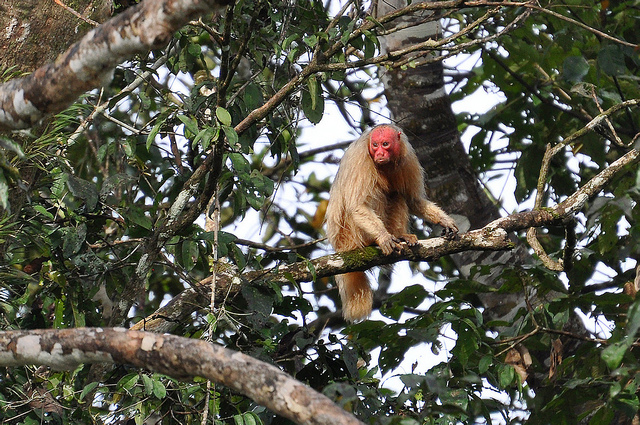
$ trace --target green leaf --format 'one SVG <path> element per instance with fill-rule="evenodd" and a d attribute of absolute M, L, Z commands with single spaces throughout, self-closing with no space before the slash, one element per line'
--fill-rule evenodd
<path fill-rule="evenodd" d="M 187 46 L 187 50 L 190 55 L 194 57 L 199 57 L 201 53 L 201 47 L 200 45 L 195 43 L 192 43 Z"/>
<path fill-rule="evenodd" d="M 515 372 L 514 368 L 510 365 L 501 365 L 498 372 L 498 377 L 500 388 L 506 388 L 511 385 L 514 381 L 515 377 Z"/>
<path fill-rule="evenodd" d="M 15 141 L 5 137 L 0 136 L 0 147 L 1 147 L 6 150 L 10 151 L 14 153 L 20 158 L 24 158 L 25 156 L 24 152 L 21 145 L 15 142 Z"/>
<path fill-rule="evenodd" d="M 563 64 L 563 70 L 562 74 L 564 79 L 571 82 L 578 82 L 582 81 L 587 74 L 590 68 L 589 64 L 583 56 L 571 56 L 566 58 Z"/>
<path fill-rule="evenodd" d="M 274 183 L 271 179 L 267 177 L 262 174 L 257 170 L 252 170 L 250 175 L 250 179 L 251 183 L 259 193 L 265 197 L 271 196 L 275 188 Z"/>
<path fill-rule="evenodd" d="M 627 339 L 614 343 L 606 347 L 601 353 L 601 358 L 607 365 L 611 370 L 618 368 L 622 362 L 624 355 L 630 346 Z"/>
<path fill-rule="evenodd" d="M 193 140 L 192 146 L 194 147 L 200 142 L 204 151 L 208 150 L 211 144 L 211 140 L 217 140 L 219 136 L 220 128 L 218 127 L 209 126 L 199 132 L 197 136 Z"/>
<path fill-rule="evenodd" d="M 122 146 L 125 153 L 128 158 L 132 158 L 135 157 L 136 149 L 136 142 L 135 138 L 131 137 L 127 137 L 122 143 Z"/>
<path fill-rule="evenodd" d="M 64 300 L 55 300 L 55 305 L 53 323 L 53 327 L 56 329 L 60 329 L 63 327 L 64 319 Z"/>
<path fill-rule="evenodd" d="M 626 328 L 626 332 L 622 340 L 613 343 L 606 347 L 601 353 L 601 358 L 611 370 L 618 368 L 620 366 L 627 351 L 632 345 L 635 339 L 637 333 L 640 328 L 640 299 L 637 299 L 628 309 Z"/>
<path fill-rule="evenodd" d="M 166 396 L 166 388 L 162 382 L 158 379 L 153 380 L 153 394 L 156 398 L 161 399 L 165 398 Z"/>
<path fill-rule="evenodd" d="M 486 373 L 493 362 L 493 356 L 489 355 L 485 355 L 480 359 L 478 367 L 478 371 L 481 375 L 482 374 Z"/>
<path fill-rule="evenodd" d="M 637 333 L 640 328 L 640 297 L 634 301 L 634 302 L 629 308 L 627 314 L 627 320 L 626 337 L 631 339 L 635 338 Z"/>
<path fill-rule="evenodd" d="M 599 51 L 597 58 L 598 65 L 606 75 L 617 76 L 626 73 L 627 69 L 625 62 L 625 55 L 622 48 L 614 44 L 606 45 L 606 46 Z"/>
<path fill-rule="evenodd" d="M 419 422 L 416 420 L 412 418 L 402 418 L 399 423 L 399 425 L 420 425 L 421 422 Z"/>
<path fill-rule="evenodd" d="M 139 380 L 140 376 L 138 373 L 130 373 L 121 378 L 118 383 L 118 387 L 123 389 L 127 391 L 128 392 L 135 387 Z"/>
<path fill-rule="evenodd" d="M 184 240 L 182 244 L 182 260 L 184 267 L 187 271 L 191 271 L 195 266 L 197 262 L 199 253 L 199 249 L 198 244 L 190 240 Z"/>
<path fill-rule="evenodd" d="M 608 424 L 612 423 L 616 412 L 608 405 L 604 404 L 597 409 L 591 418 L 589 422 L 590 425 L 597 425 Z"/>
<path fill-rule="evenodd" d="M 322 91 L 319 85 L 317 78 L 312 77 L 307 80 L 307 86 L 308 90 L 303 91 L 302 100 L 302 108 L 305 115 L 313 124 L 317 124 L 322 118 L 324 111 L 324 99 L 322 95 Z"/>
<path fill-rule="evenodd" d="M 229 126 L 230 126 L 232 122 L 232 118 L 228 111 L 225 109 L 221 107 L 217 107 L 216 110 L 216 116 L 222 125 Z"/>
<path fill-rule="evenodd" d="M 309 47 L 313 49 L 317 44 L 319 40 L 319 38 L 314 34 L 303 38 L 303 40 Z"/>
<path fill-rule="evenodd" d="M 125 216 L 126 220 L 131 222 L 148 230 L 150 230 L 153 226 L 151 219 L 147 216 L 143 210 L 137 207 L 131 207 L 127 212 Z"/>
<path fill-rule="evenodd" d="M 476 351 L 478 347 L 477 335 L 471 327 L 465 326 L 465 322 L 460 324 L 460 326 L 455 327 L 455 330 L 458 334 L 455 347 L 451 351 L 464 368 L 467 364 L 469 359 Z"/>
<path fill-rule="evenodd" d="M 97 189 L 94 183 L 79 178 L 73 175 L 68 175 L 67 185 L 71 193 L 76 197 L 84 200 L 88 211 L 92 211 L 96 208 L 99 198 Z"/>
<path fill-rule="evenodd" d="M 365 38 L 364 39 L 364 49 L 365 59 L 370 59 L 375 55 L 376 51 L 379 46 L 379 42 L 376 36 L 373 32 L 369 31 L 365 31 L 364 34 Z"/>
<path fill-rule="evenodd" d="M 251 166 L 249 162 L 244 155 L 237 153 L 231 153 L 227 156 L 231 161 L 234 170 L 238 173 L 243 173 L 247 174 L 251 172 Z"/>
<path fill-rule="evenodd" d="M 254 84 L 249 84 L 245 89 L 243 99 L 246 107 L 249 111 L 254 109 L 258 107 L 264 103 L 264 99 L 261 91 L 258 85 Z"/>
<path fill-rule="evenodd" d="M 628 418 L 634 417 L 638 412 L 640 407 L 640 403 L 638 398 L 635 394 L 631 395 L 626 395 L 617 397 L 613 400 L 613 404 L 618 412 L 623 412 Z"/>
<path fill-rule="evenodd" d="M 233 147 L 235 147 L 238 143 L 238 136 L 234 128 L 229 126 L 223 125 L 222 128 L 228 140 L 229 145 Z"/>
<path fill-rule="evenodd" d="M 142 378 L 144 386 L 144 394 L 148 396 L 152 394 L 153 392 L 154 386 L 154 382 L 152 378 L 145 374 L 142 374 Z"/>
<path fill-rule="evenodd" d="M 243 418 L 246 425 L 262 425 L 262 422 L 258 416 L 253 412 L 246 412 L 243 414 Z"/>
<path fill-rule="evenodd" d="M 146 149 L 149 150 L 151 146 L 163 125 L 165 125 L 166 121 L 169 116 L 173 111 L 172 109 L 167 109 L 159 114 L 156 119 L 155 123 L 150 132 L 147 136 L 146 143 Z"/>
<path fill-rule="evenodd" d="M 197 123 L 197 121 L 192 117 L 188 117 L 184 115 L 178 115 L 177 118 L 184 124 L 186 129 L 190 132 L 192 133 L 192 137 L 198 134 L 199 133 L 199 129 Z M 185 137 L 189 138 L 186 131 L 185 133 Z"/>
<path fill-rule="evenodd" d="M 63 254 L 67 259 L 73 255 L 78 253 L 83 246 L 86 239 L 87 233 L 87 225 L 83 223 L 74 228 L 65 229 L 66 231 L 64 235 L 63 244 Z"/>
<path fill-rule="evenodd" d="M 84 387 L 80 394 L 79 399 L 79 400 L 83 400 L 88 394 L 92 393 L 95 388 L 99 385 L 99 382 L 92 382 L 90 383 Z"/>
<path fill-rule="evenodd" d="M 382 314 L 395 320 L 398 320 L 407 307 L 410 308 L 417 308 L 429 295 L 422 285 L 412 285 L 404 288 L 398 293 L 394 294 L 384 303 L 380 310 Z"/>

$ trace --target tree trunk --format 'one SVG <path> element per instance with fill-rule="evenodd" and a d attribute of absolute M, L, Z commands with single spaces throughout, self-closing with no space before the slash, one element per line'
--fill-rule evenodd
<path fill-rule="evenodd" d="M 35 2 L 31 0 L 13 0 L 0 5 L 0 26 L 2 30 L 0 41 L 0 72 L 6 71 L 10 67 L 15 66 L 14 71 L 23 72 L 31 72 L 43 64 L 55 60 L 57 56 L 93 27 L 91 21 L 103 22 L 111 16 L 110 8 L 111 0 L 80 0 L 73 2 L 74 8 L 86 21 L 76 16 L 59 4 L 53 1 Z"/>
<path fill-rule="evenodd" d="M 425 179 L 429 197 L 437 203 L 447 212 L 457 215 L 456 220 L 462 231 L 479 228 L 500 217 L 499 210 L 480 185 L 460 138 L 450 99 L 444 88 L 443 65 L 441 61 L 419 64 L 427 60 L 418 58 L 417 66 L 404 69 L 397 68 L 384 71 L 382 78 L 389 107 L 394 119 L 407 133 L 425 170 Z M 413 44 L 418 36 L 422 40 L 440 38 L 440 26 L 437 20 L 412 26 L 418 20 L 434 12 L 425 11 L 423 16 L 412 15 L 402 17 L 400 22 L 394 21 L 394 25 L 406 24 L 408 28 L 389 34 L 381 39 L 382 48 L 389 51 L 394 50 L 407 43 L 409 38 Z M 523 246 L 519 245 L 515 250 L 504 252 L 467 252 L 451 256 L 463 275 L 468 276 L 473 265 L 522 264 L 527 254 Z M 482 294 L 481 298 L 487 314 L 493 319 L 507 320 L 524 302 L 523 297 L 511 294 Z M 406 0 L 378 2 L 376 14 L 383 15 L 407 5 Z M 501 285 L 498 277 L 503 270 L 495 266 L 490 274 L 476 278 L 484 284 L 495 287 Z"/>
<path fill-rule="evenodd" d="M 456 214 L 456 221 L 466 221 L 458 224 L 461 230 L 480 228 L 499 217 L 499 210 L 480 185 L 476 173 L 471 167 L 469 157 L 461 143 L 456 120 L 451 108 L 451 101 L 444 88 L 443 65 L 440 60 L 420 66 L 384 71 L 383 81 L 389 108 L 395 121 L 406 130 L 425 170 L 429 196 L 447 212 Z M 505 267 L 516 267 L 533 261 L 525 245 L 517 240 L 514 234 L 512 238 L 516 245 L 512 251 L 478 252 L 469 251 L 450 256 L 464 277 L 469 277 L 473 266 L 491 265 L 490 273 L 472 277 L 475 281 L 497 289 L 503 282 L 501 278 Z M 526 272 L 522 272 L 523 286 L 528 293 L 497 293 L 493 292 L 478 294 L 487 320 L 497 320 L 511 323 L 520 308 L 531 308 L 545 302 L 526 281 Z M 391 51 L 409 42 L 414 43 L 431 38 L 436 39 L 441 36 L 439 24 L 435 20 L 395 32 L 381 39 L 382 48 Z M 393 10 L 408 6 L 406 0 L 391 0 L 378 3 L 376 14 L 380 16 Z M 568 322 L 566 329 L 576 334 L 587 334 L 582 322 L 575 314 Z M 565 353 L 573 352 L 579 344 L 576 340 L 563 341 Z M 550 355 L 548 351 L 533 353 L 541 361 L 546 361 Z M 546 299 L 554 298 L 557 294 L 551 291 L 544 295 Z M 419 17 L 412 15 L 402 19 L 416 22 Z"/>

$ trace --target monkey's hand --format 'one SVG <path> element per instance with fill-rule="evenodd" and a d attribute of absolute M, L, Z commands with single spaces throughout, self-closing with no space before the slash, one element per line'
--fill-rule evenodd
<path fill-rule="evenodd" d="M 376 238 L 376 242 L 382 251 L 384 255 L 388 255 L 394 252 L 399 252 L 402 250 L 401 241 L 400 239 L 395 237 L 389 233 L 385 232 Z"/>
<path fill-rule="evenodd" d="M 455 240 L 458 236 L 458 229 L 456 228 L 444 228 L 442 232 L 442 237 L 448 240 Z"/>
<path fill-rule="evenodd" d="M 457 238 L 458 234 L 458 229 L 454 222 L 452 225 L 447 226 L 443 226 L 444 228 L 442 232 L 442 237 L 448 240 L 454 240 Z"/>
<path fill-rule="evenodd" d="M 406 243 L 410 246 L 414 246 L 418 244 L 418 239 L 416 235 L 412 234 L 403 234 L 399 236 L 397 238 Z"/>
<path fill-rule="evenodd" d="M 441 219 L 440 224 L 443 228 L 442 237 L 448 240 L 456 240 L 459 230 L 454 220 L 448 216 Z"/>

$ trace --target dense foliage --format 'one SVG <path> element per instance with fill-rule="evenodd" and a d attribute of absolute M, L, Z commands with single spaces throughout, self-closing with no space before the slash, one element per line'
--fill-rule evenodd
<path fill-rule="evenodd" d="M 211 150 L 219 153 L 219 170 L 200 179 L 190 201 L 193 209 L 202 193 L 217 185 L 221 230 L 206 226 L 202 217 L 172 228 L 134 298 L 125 325 L 136 323 L 187 288 L 210 276 L 215 261 L 243 272 L 271 268 L 324 255 L 330 249 L 323 240 L 322 215 L 339 152 L 330 144 L 347 141 L 370 123 L 383 89 L 374 63 L 379 54 L 379 24 L 359 33 L 355 28 L 372 21 L 362 10 L 314 1 L 284 2 L 275 1 L 239 2 L 220 17 L 207 17 L 182 29 L 166 51 L 155 51 L 119 67 L 110 86 L 89 94 L 49 122 L 39 133 L 2 136 L 4 149 L 0 164 L 1 239 L 0 302 L 2 329 L 67 328 L 121 324 L 109 314 L 126 292 L 152 244 L 148 237 L 164 226 L 183 187 Z M 640 179 L 635 167 L 622 173 L 567 226 L 540 230 L 538 238 L 549 255 L 564 259 L 564 272 L 551 271 L 533 254 L 526 266 L 476 267 L 463 274 L 446 258 L 432 264 L 413 265 L 411 281 L 385 284 L 386 270 L 381 270 L 381 301 L 372 320 L 348 326 L 340 320 L 338 295 L 330 279 L 284 286 L 247 284 L 211 308 L 203 302 L 188 319 L 174 324 L 173 333 L 207 339 L 277 365 L 370 423 L 594 423 L 623 423 L 639 410 L 640 360 L 634 338 L 640 325 L 640 304 L 634 300 L 640 233 L 639 215 Z M 532 207 L 547 144 L 568 143 L 550 162 L 542 207 L 561 201 L 630 149 L 635 149 L 640 125 L 637 105 L 630 103 L 598 125 L 575 137 L 594 117 L 620 103 L 640 98 L 639 5 L 635 0 L 594 3 L 552 1 L 533 4 L 470 7 L 445 11 L 445 36 L 481 19 L 442 50 L 461 50 L 477 62 L 471 71 L 450 72 L 452 97 L 463 105 L 467 96 L 482 90 L 501 100 L 491 111 L 458 114 L 459 129 L 469 135 L 469 156 L 483 184 L 500 178 L 514 193 L 492 193 L 498 199 L 516 199 L 504 206 L 509 212 Z M 130 418 L 140 424 L 149 417 L 167 423 L 199 423 L 206 408 L 218 423 L 285 423 L 283 419 L 226 388 L 119 367 L 99 374 L 87 365 L 69 373 L 30 367 L 7 369 L 0 378 L 0 415 L 3 423 L 113 423 Z M 477 294 L 493 292 L 524 295 L 507 322 L 488 321 Z M 323 117 L 354 128 L 349 134 L 313 134 Z M 504 282 L 498 290 L 479 284 L 479 277 L 499 273 Z M 581 314 L 586 329 L 566 328 L 573 314 Z M 264 118 L 251 121 L 253 110 L 270 104 Z M 535 292 L 540 302 L 532 306 L 526 295 Z M 341 66 L 359 55 L 354 66 Z"/>

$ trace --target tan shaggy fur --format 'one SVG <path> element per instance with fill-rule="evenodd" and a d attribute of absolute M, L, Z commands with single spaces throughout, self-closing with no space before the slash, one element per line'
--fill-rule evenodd
<path fill-rule="evenodd" d="M 337 252 L 343 252 L 377 243 L 386 255 L 400 248 L 399 239 L 412 245 L 417 243 L 417 237 L 407 233 L 409 212 L 457 233 L 455 222 L 435 204 L 426 199 L 423 172 L 415 153 L 401 129 L 395 126 L 384 124 L 366 132 L 346 150 L 332 187 L 326 217 L 328 239 Z M 343 307 L 343 315 L 347 321 L 361 320 L 369 315 L 372 309 L 373 293 L 364 272 L 354 272 L 336 276 Z M 390 127 L 395 132 L 388 132 L 400 138 L 400 154 L 389 164 L 377 167 L 369 152 L 370 132 Z"/>

